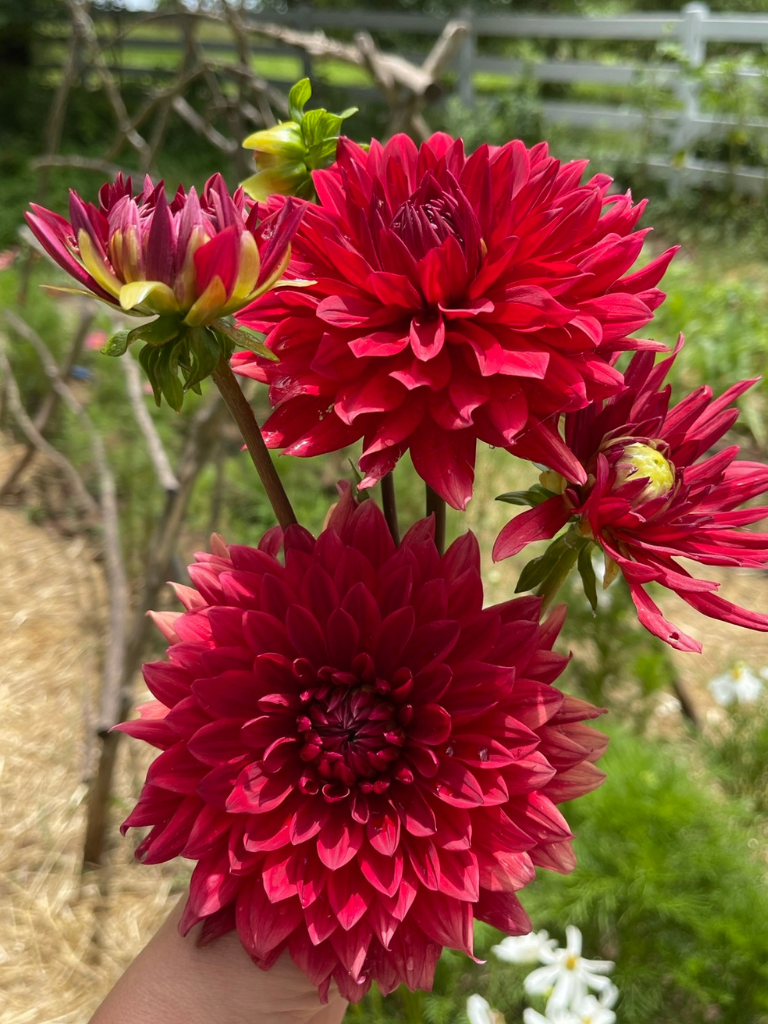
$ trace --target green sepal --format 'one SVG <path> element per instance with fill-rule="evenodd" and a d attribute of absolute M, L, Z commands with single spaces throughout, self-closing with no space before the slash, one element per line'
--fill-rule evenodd
<path fill-rule="evenodd" d="M 186 330 L 178 316 L 161 316 L 150 322 L 140 325 L 129 332 L 128 344 L 138 341 L 142 341 L 148 344 L 156 346 L 163 345 L 178 337 Z"/>
<path fill-rule="evenodd" d="M 539 505 L 553 497 L 557 497 L 556 493 L 551 491 L 539 484 L 536 484 L 527 490 L 523 490 L 508 492 L 497 497 L 496 500 L 518 506 L 526 506 L 535 507 Z"/>
<path fill-rule="evenodd" d="M 162 350 L 156 346 L 146 345 L 140 350 L 138 359 L 152 387 L 154 399 L 157 406 L 160 407 L 161 403 L 161 390 L 155 374 L 155 367 L 159 356 Z"/>
<path fill-rule="evenodd" d="M 131 332 L 127 330 L 123 330 L 112 335 L 101 349 L 101 353 L 113 357 L 120 357 L 126 352 L 130 344 L 130 336 Z"/>
<path fill-rule="evenodd" d="M 222 354 L 229 354 L 222 351 L 221 339 L 228 346 L 228 339 L 206 328 L 199 327 L 188 331 L 185 358 L 186 367 L 188 371 L 185 375 L 184 384 L 184 391 L 193 389 L 211 374 L 217 365 Z"/>
<path fill-rule="evenodd" d="M 596 576 L 592 559 L 592 545 L 586 542 L 579 552 L 577 567 L 582 581 L 584 592 L 591 606 L 593 613 L 597 613 L 597 585 Z"/>
<path fill-rule="evenodd" d="M 238 324 L 236 328 L 220 321 L 217 324 L 217 333 L 226 337 L 233 344 L 229 356 L 236 347 L 246 348 L 273 362 L 279 361 L 279 357 L 264 344 L 255 332 Z"/>
<path fill-rule="evenodd" d="M 154 366 L 154 370 L 162 395 L 174 411 L 180 412 L 183 404 L 184 390 L 182 383 L 179 377 L 179 351 L 181 345 L 158 348 L 158 357 Z"/>

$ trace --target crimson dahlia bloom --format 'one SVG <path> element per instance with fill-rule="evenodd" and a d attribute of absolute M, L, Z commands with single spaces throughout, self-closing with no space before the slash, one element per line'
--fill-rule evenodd
<path fill-rule="evenodd" d="M 281 211 L 259 222 L 260 210 L 239 188 L 231 197 L 220 174 L 210 177 L 200 198 L 192 187 L 187 194 L 181 184 L 172 202 L 168 205 L 162 180 L 156 186 L 147 175 L 142 193 L 134 197 L 131 179 L 118 175 L 114 184 L 104 184 L 99 193 L 99 206 L 84 202 L 74 191 L 70 192 L 70 221 L 34 203 L 26 218 L 33 232 L 48 254 L 83 287 L 107 303 L 139 316 L 178 316 L 189 327 L 205 326 L 241 308 L 277 282 L 288 263 L 290 242 L 301 212 L 289 199 Z"/>
<path fill-rule="evenodd" d="M 332 979 L 352 1002 L 360 999 L 375 979 L 385 993 L 401 983 L 428 988 L 443 944 L 472 952 L 472 919 L 484 920 L 513 935 L 531 926 L 514 893 L 534 878 L 534 864 L 567 873 L 574 867 L 568 826 L 554 804 L 592 790 L 603 778 L 595 764 L 607 739 L 582 723 L 601 712 L 553 687 L 567 659 L 551 650 L 564 616 L 539 622 L 539 600 L 527 597 L 484 609 L 477 541 L 468 533 L 440 557 L 434 544 L 432 519 L 415 524 L 396 549 L 380 511 L 371 500 L 357 506 L 347 489 L 318 540 L 296 525 L 284 532 L 284 563 L 278 560 L 282 531 L 267 532 L 258 550 L 215 541 L 212 554 L 200 554 L 189 571 L 195 588 L 176 588 L 187 611 L 157 618 L 171 645 L 167 660 L 144 666 L 146 684 L 158 700 L 140 707 L 141 718 L 118 727 L 160 748 L 137 806 L 122 827 L 152 826 L 136 855 L 151 864 L 182 855 L 197 861 L 181 926 L 184 933 L 201 921 L 203 942 L 235 928 L 254 962 L 268 969 L 285 949 L 325 996 Z"/>
<path fill-rule="evenodd" d="M 735 460 L 740 448 L 734 445 L 705 457 L 735 423 L 739 412 L 731 404 L 756 381 L 737 382 L 716 400 L 708 386 L 699 387 L 670 410 L 671 387 L 662 385 L 682 345 L 682 338 L 673 356 L 655 366 L 652 352 L 635 354 L 625 374 L 626 388 L 620 395 L 565 417 L 565 440 L 589 476 L 585 486 L 561 481 L 563 491 L 513 519 L 500 533 L 493 550 L 494 561 L 511 556 L 533 541 L 552 537 L 572 519 L 581 534 L 598 542 L 606 556 L 606 584 L 619 569 L 628 583 L 641 623 L 652 633 L 679 650 L 700 652 L 702 645 L 667 621 L 644 588 L 651 581 L 667 586 L 702 614 L 756 630 L 768 631 L 768 616 L 738 607 L 715 594 L 720 584 L 692 577 L 675 559 L 690 559 L 705 565 L 763 568 L 768 562 L 768 535 L 742 529 L 768 516 L 768 507 L 739 507 L 768 490 L 768 465 Z"/>
<path fill-rule="evenodd" d="M 276 364 L 249 352 L 235 354 L 233 368 L 268 384 L 275 411 L 264 427 L 267 444 L 306 457 L 335 450 L 363 438 L 363 487 L 376 483 L 409 449 L 419 475 L 453 506 L 462 509 L 471 497 L 476 440 L 503 447 L 516 443 L 519 454 L 571 471 L 577 468 L 550 423 L 555 415 L 617 392 L 623 380 L 610 359 L 617 350 L 659 346 L 627 336 L 647 323 L 664 296 L 656 287 L 674 252 L 671 248 L 640 271 L 628 274 L 642 247 L 645 231 L 633 231 L 645 207 L 627 195 L 607 195 L 612 179 L 599 174 L 580 186 L 586 160 L 561 165 L 542 143 L 529 150 L 518 141 L 465 156 L 462 141 L 437 133 L 419 148 L 402 134 L 383 146 L 373 141 L 368 152 L 342 138 L 334 167 L 313 174 L 320 205 L 306 207 L 288 274 L 315 281 L 308 288 L 267 296 L 239 315 L 241 323 L 267 333 L 266 343 L 280 361 Z"/>

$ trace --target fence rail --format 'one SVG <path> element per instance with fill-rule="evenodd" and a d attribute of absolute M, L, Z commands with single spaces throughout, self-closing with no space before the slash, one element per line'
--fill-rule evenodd
<path fill-rule="evenodd" d="M 543 119 L 578 127 L 633 131 L 646 125 L 667 150 L 647 162 L 654 171 L 694 182 L 728 181 L 751 192 L 761 190 L 768 179 L 764 168 L 703 164 L 690 155 L 696 142 L 703 138 L 724 138 L 736 128 L 761 133 L 768 131 L 768 118 L 738 119 L 726 112 L 702 113 L 696 72 L 705 64 L 709 43 L 756 45 L 768 43 L 768 15 L 713 14 L 703 2 L 688 3 L 682 11 L 611 17 L 587 17 L 564 15 L 475 14 L 469 6 L 459 15 L 469 29 L 453 65 L 455 90 L 468 106 L 475 102 L 477 75 L 488 74 L 514 78 L 529 76 L 539 83 L 573 85 L 585 83 L 608 88 L 649 87 L 666 92 L 666 101 L 656 113 L 616 102 L 546 101 L 541 104 Z M 414 36 L 413 52 L 402 53 L 417 64 L 436 35 L 446 27 L 447 19 L 429 15 L 381 11 L 340 11 L 300 7 L 283 14 L 269 14 L 269 23 L 307 31 L 347 34 L 363 30 L 377 34 L 381 49 L 393 48 L 393 36 Z M 588 40 L 612 42 L 648 41 L 677 43 L 682 60 L 613 63 L 578 59 L 530 61 L 486 54 L 485 40 Z M 139 20 L 139 16 L 121 12 L 119 16 L 103 14 L 100 30 L 108 33 L 113 24 L 120 26 L 119 46 L 129 51 L 182 51 L 182 32 L 178 39 L 144 38 L 148 26 L 181 26 L 186 15 L 158 13 L 147 20 L 141 36 L 124 31 Z M 250 49 L 256 59 L 282 55 L 300 59 L 305 73 L 313 70 L 313 58 L 295 47 L 277 43 L 263 45 L 261 41 Z M 211 38 L 200 41 L 203 48 L 217 55 L 237 53 L 234 41 Z M 737 80 L 744 83 L 767 78 L 759 69 L 734 71 Z M 242 24 L 258 40 L 260 19 L 248 14 Z M 122 69 L 128 76 L 160 69 L 128 67 Z M 359 86 L 352 90 L 361 98 L 370 92 Z M 265 77 L 280 82 L 280 72 Z"/>

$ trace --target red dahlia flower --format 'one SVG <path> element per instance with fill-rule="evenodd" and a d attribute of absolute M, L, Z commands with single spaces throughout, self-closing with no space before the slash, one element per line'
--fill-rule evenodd
<path fill-rule="evenodd" d="M 289 259 L 289 246 L 300 212 L 288 199 L 281 213 L 259 222 L 259 207 L 246 198 L 241 188 L 231 197 L 220 174 L 210 177 L 199 199 L 193 187 L 187 194 L 181 184 L 169 206 L 162 181 L 155 186 L 147 175 L 141 195 L 133 196 L 131 179 L 118 175 L 114 184 L 104 184 L 99 193 L 99 207 L 84 203 L 75 191 L 70 192 L 70 221 L 34 203 L 26 216 L 31 229 L 48 254 L 86 289 L 104 301 L 140 316 L 179 316 L 188 327 L 205 326 L 247 304 L 278 281 Z"/>
<path fill-rule="evenodd" d="M 238 317 L 242 323 L 267 333 L 266 344 L 281 361 L 274 363 L 250 353 L 236 353 L 232 364 L 239 372 L 270 384 L 270 400 L 276 409 L 264 428 L 268 445 L 307 457 L 337 449 L 363 438 L 363 486 L 372 486 L 409 448 L 418 474 L 454 507 L 463 508 L 471 496 L 476 440 L 503 447 L 517 441 L 519 454 L 573 470 L 575 465 L 548 422 L 558 412 L 580 408 L 620 389 L 622 378 L 610 361 L 616 350 L 659 346 L 627 336 L 648 322 L 664 295 L 655 288 L 675 250 L 670 249 L 639 272 L 627 274 L 640 253 L 646 231 L 634 231 L 645 204 L 632 205 L 630 195 L 606 195 L 612 179 L 600 174 L 580 186 L 586 160 L 560 165 L 542 143 L 529 150 L 519 140 L 494 149 L 484 146 L 466 158 L 462 142 L 437 133 L 418 149 L 407 136 L 396 136 L 384 147 L 373 141 L 368 152 L 342 138 L 335 167 L 313 173 L 320 206 L 307 206 L 296 240 L 289 274 L 315 281 L 310 287 L 261 299 Z"/>
<path fill-rule="evenodd" d="M 704 457 L 735 423 L 739 412 L 731 404 L 756 381 L 740 381 L 715 400 L 709 387 L 703 385 L 669 410 L 670 386 L 661 387 L 682 345 L 682 338 L 673 356 L 654 367 L 653 353 L 635 354 L 625 374 L 626 388 L 620 395 L 565 417 L 565 440 L 589 476 L 584 486 L 560 481 L 563 490 L 512 520 L 500 533 L 493 550 L 494 561 L 511 556 L 533 541 L 552 537 L 572 519 L 580 535 L 598 542 L 606 556 L 606 585 L 619 569 L 627 581 L 642 624 L 652 633 L 679 650 L 700 651 L 702 646 L 666 620 L 643 586 L 653 581 L 665 585 L 702 614 L 756 630 L 768 631 L 768 616 L 743 609 L 714 594 L 720 584 L 692 577 L 674 558 L 681 557 L 709 565 L 763 568 L 768 562 L 768 534 L 741 529 L 766 517 L 768 507 L 738 507 L 768 489 L 768 465 L 735 460 L 740 448 L 734 445 Z M 552 485 L 551 473 L 544 475 L 545 483 Z"/>
<path fill-rule="evenodd" d="M 566 873 L 575 867 L 567 824 L 554 805 L 598 786 L 603 774 L 593 765 L 604 749 L 605 737 L 582 723 L 601 712 L 551 686 L 568 660 L 551 649 L 564 616 L 556 614 L 539 624 L 539 600 L 527 597 L 484 609 L 478 546 L 471 533 L 456 541 L 442 558 L 435 548 L 431 518 L 415 525 L 396 549 L 379 509 L 369 500 L 357 506 L 347 490 L 318 540 L 297 525 L 286 530 L 284 563 L 278 560 L 281 530 L 267 532 L 258 549 L 216 543 L 189 570 L 196 589 L 177 588 L 187 612 L 157 618 L 170 643 L 169 660 L 146 665 L 144 678 L 157 700 L 140 708 L 142 717 L 119 728 L 160 748 L 137 806 L 122 827 L 153 826 L 136 853 L 149 864 L 182 855 L 197 861 L 181 926 L 183 933 L 203 921 L 202 942 L 235 928 L 254 962 L 268 969 L 285 949 L 325 996 L 332 979 L 352 1002 L 360 999 L 375 979 L 385 993 L 401 983 L 428 988 L 443 944 L 471 952 L 474 917 L 517 935 L 531 926 L 514 893 L 534 878 L 534 864 Z"/>

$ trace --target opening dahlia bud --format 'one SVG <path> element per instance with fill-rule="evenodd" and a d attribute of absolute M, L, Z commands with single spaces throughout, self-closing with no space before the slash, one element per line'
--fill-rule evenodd
<path fill-rule="evenodd" d="M 131 179 L 118 175 L 114 183 L 106 183 L 99 192 L 99 206 L 84 202 L 74 191 L 70 193 L 70 221 L 33 203 L 26 220 L 46 252 L 89 293 L 124 312 L 141 317 L 158 317 L 153 322 L 115 335 L 102 349 L 107 355 L 121 356 L 135 340 L 147 343 L 140 357 L 158 398 L 161 392 L 175 409 L 180 408 L 184 391 L 197 385 L 210 374 L 221 356 L 230 356 L 233 345 L 222 329 L 210 330 L 212 324 L 237 311 L 274 286 L 288 265 L 291 242 L 302 212 L 290 199 L 279 211 L 259 220 L 260 207 L 247 199 L 241 187 L 231 197 L 220 174 L 210 177 L 201 195 L 180 186 L 169 205 L 162 180 L 155 185 L 147 175 L 142 192 L 134 197 Z"/>
<path fill-rule="evenodd" d="M 673 487 L 675 480 L 675 472 L 671 463 L 655 448 L 648 444 L 638 442 L 634 442 L 623 446 L 623 452 L 615 465 L 616 477 L 616 486 L 621 486 L 631 481 L 643 479 L 647 481 L 646 485 L 633 499 L 633 504 L 640 504 L 666 495 Z"/>
<path fill-rule="evenodd" d="M 358 108 L 350 108 L 337 115 L 320 108 L 305 112 L 304 107 L 312 95 L 310 80 L 305 78 L 294 85 L 289 94 L 290 120 L 253 133 L 242 144 L 245 149 L 253 149 L 257 172 L 241 184 L 245 192 L 254 199 L 263 201 L 270 195 L 278 194 L 314 200 L 315 194 L 311 171 L 331 166 L 336 158 L 336 151 L 343 121 L 356 112 Z"/>

